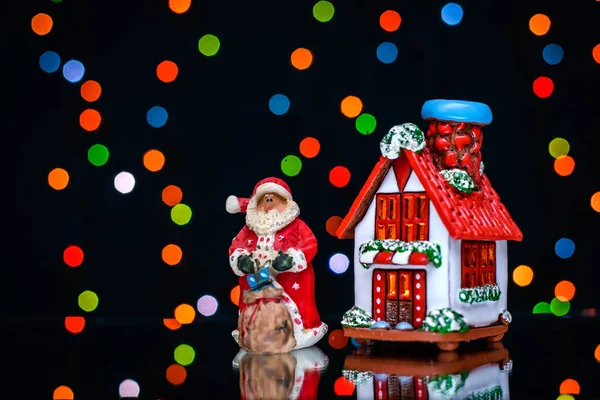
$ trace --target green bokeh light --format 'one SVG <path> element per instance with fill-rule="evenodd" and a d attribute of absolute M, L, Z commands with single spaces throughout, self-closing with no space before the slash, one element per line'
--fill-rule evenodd
<path fill-rule="evenodd" d="M 551 313 L 550 306 L 550 304 L 546 302 L 540 302 L 534 306 L 533 310 L 533 314 L 547 314 Z"/>
<path fill-rule="evenodd" d="M 302 166 L 302 162 L 300 158 L 296 156 L 292 155 L 288 155 L 282 160 L 281 164 L 281 168 L 282 172 L 288 176 L 292 177 L 298 175 L 301 170 Z"/>
<path fill-rule="evenodd" d="M 562 301 L 557 298 L 553 298 L 550 304 L 550 310 L 554 315 L 559 316 L 563 316 L 567 314 L 570 308 L 570 302 L 568 301 Z"/>
<path fill-rule="evenodd" d="M 219 39 L 215 36 L 211 34 L 206 34 L 199 40 L 198 45 L 199 50 L 203 55 L 208 56 L 213 56 L 219 51 L 220 47 L 220 43 Z"/>
<path fill-rule="evenodd" d="M 191 364 L 194 360 L 195 356 L 195 352 L 193 348 L 186 344 L 181 344 L 175 349 L 174 354 L 174 358 L 176 362 L 183 366 L 187 366 Z"/>
<path fill-rule="evenodd" d="M 321 22 L 326 22 L 330 21 L 333 17 L 335 11 L 334 7 L 331 2 L 325 1 L 319 1 L 314 5 L 313 10 L 313 14 L 314 18 Z"/>
<path fill-rule="evenodd" d="M 192 211 L 190 207 L 182 203 L 175 205 L 171 210 L 171 217 L 172 221 L 179 225 L 183 225 L 187 224 L 190 220 L 192 216 Z"/>
<path fill-rule="evenodd" d="M 94 144 L 96 145 L 91 146 L 88 152 L 88 159 L 90 163 L 96 166 L 100 166 L 105 165 L 108 160 L 109 156 L 109 152 L 107 148 L 103 145 L 99 144 Z"/>
<path fill-rule="evenodd" d="M 570 149 L 570 145 L 567 140 L 559 137 L 557 137 L 550 142 L 549 147 L 549 152 L 552 157 L 557 158 L 564 155 L 568 154 Z"/>
<path fill-rule="evenodd" d="M 356 128 L 361 134 L 366 135 L 373 133 L 376 127 L 376 118 L 372 115 L 367 113 L 363 113 L 357 118 L 355 122 Z"/>
<path fill-rule="evenodd" d="M 64 0 L 51 0 L 52 2 L 56 3 L 60 3 Z"/>
<path fill-rule="evenodd" d="M 78 300 L 78 304 L 81 309 L 87 312 L 91 312 L 95 310 L 98 306 L 99 300 L 98 296 L 92 291 L 86 290 L 79 295 Z"/>

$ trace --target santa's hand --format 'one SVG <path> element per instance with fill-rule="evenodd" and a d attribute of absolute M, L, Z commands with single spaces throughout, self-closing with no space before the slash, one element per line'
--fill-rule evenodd
<path fill-rule="evenodd" d="M 280 250 L 279 249 L 277 257 L 273 260 L 272 265 L 272 267 L 276 270 L 280 272 L 286 271 L 292 268 L 294 264 L 293 258 L 289 255 L 284 253 Z"/>
<path fill-rule="evenodd" d="M 253 272 L 254 268 L 254 263 L 252 259 L 249 255 L 243 255 L 239 256 L 237 263 L 238 269 L 244 273 L 245 274 L 249 274 Z"/>

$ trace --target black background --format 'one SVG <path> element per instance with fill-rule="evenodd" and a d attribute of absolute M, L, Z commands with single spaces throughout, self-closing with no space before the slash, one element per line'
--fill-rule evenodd
<path fill-rule="evenodd" d="M 70 344 L 111 326 L 158 330 L 163 335 L 181 335 L 166 330 L 161 322 L 181 303 L 195 304 L 200 295 L 211 294 L 220 302 L 217 314 L 209 319 L 198 315 L 196 325 L 228 337 L 238 312 L 228 297 L 237 280 L 227 264 L 227 250 L 232 237 L 243 227 L 243 215 L 228 215 L 223 207 L 228 194 L 248 197 L 257 181 L 268 176 L 282 177 L 289 185 L 303 217 L 319 239 L 319 250 L 314 260 L 318 306 L 324 321 L 336 327 L 343 312 L 353 305 L 353 268 L 338 276 L 328 269 L 328 258 L 337 251 L 352 256 L 353 240 L 341 241 L 325 232 L 325 221 L 333 215 L 344 216 L 379 156 L 379 141 L 391 126 L 409 121 L 425 127 L 419 112 L 428 99 L 445 98 L 479 101 L 490 105 L 495 119 L 485 130 L 482 154 L 488 177 L 523 233 L 523 242 L 509 242 L 509 272 L 522 263 L 534 268 L 533 283 L 523 289 L 509 281 L 509 309 L 518 321 L 531 319 L 534 304 L 552 299 L 555 284 L 566 278 L 578 288 L 571 305 L 573 318 L 552 318 L 548 325 L 568 328 L 582 309 L 597 307 L 599 216 L 590 206 L 591 195 L 600 190 L 598 164 L 600 123 L 597 119 L 600 65 L 592 59 L 592 49 L 599 41 L 600 3 L 589 0 L 576 2 L 460 1 L 465 13 L 460 25 L 449 27 L 440 19 L 441 1 L 336 1 L 334 19 L 323 24 L 312 17 L 313 1 L 195 2 L 185 15 L 171 13 L 166 0 L 111 2 L 66 0 L 57 5 L 49 0 L 12 3 L 6 17 L 8 51 L 5 61 L 5 188 L 8 247 L 5 253 L 4 314 L 14 327 L 33 325 Z M 86 66 L 84 79 L 78 84 L 67 82 L 59 71 L 48 75 L 39 68 L 39 55 L 48 50 L 56 51 L 64 61 L 78 59 Z M 342 98 L 355 94 L 378 120 L 376 132 L 362 136 L 339 109 Z M 61 326 L 66 315 L 80 315 L 76 297 L 84 290 L 95 290 L 101 300 L 97 311 L 85 315 L 89 325 L 76 339 Z M 161 190 L 170 183 L 181 187 L 194 216 L 188 225 L 178 226 L 170 220 L 170 208 L 161 202 Z M 319 139 L 322 149 L 315 159 L 305 159 L 299 176 L 284 177 L 279 166 L 284 155 L 299 155 L 298 144 L 307 135 Z M 547 145 L 555 136 L 568 139 L 576 166 L 570 177 L 556 175 Z M 312 50 L 315 59 L 308 70 L 298 71 L 289 64 L 290 53 L 299 46 Z M 91 133 L 79 128 L 79 114 L 90 106 L 103 114 L 100 129 Z M 222 47 L 215 57 L 205 57 L 197 50 L 198 39 L 207 32 L 218 36 Z M 142 155 L 152 147 L 166 154 L 166 166 L 153 174 L 142 165 Z M 167 58 L 177 63 L 180 75 L 168 85 L 156 79 L 156 65 Z M 30 19 L 40 11 L 51 15 L 55 24 L 49 35 L 39 36 L 31 31 Z M 99 81 L 103 88 L 101 99 L 90 105 L 79 94 L 80 84 L 89 78 Z M 110 158 L 106 166 L 96 167 L 87 162 L 87 149 L 97 142 L 109 147 Z M 46 176 L 54 167 L 66 168 L 72 180 L 64 191 L 50 189 Z M 68 268 L 62 260 L 62 252 L 70 244 L 80 245 L 86 254 L 82 267 Z M 165 126 L 156 130 L 146 123 L 146 111 L 155 104 L 165 107 L 170 116 Z M 536 13 L 546 13 L 553 23 L 548 34 L 538 37 L 529 31 L 528 20 Z M 170 242 L 180 245 L 185 256 L 177 267 L 168 267 L 161 259 L 161 249 Z M 391 33 L 379 28 L 379 14 L 392 8 L 402 15 L 401 28 Z M 376 47 L 385 40 L 398 45 L 398 59 L 388 66 L 376 59 Z M 124 169 L 136 177 L 135 189 L 125 196 L 114 189 L 113 178 Z M 349 185 L 338 189 L 329 183 L 329 171 L 338 164 L 347 167 L 352 175 Z M 277 92 L 289 96 L 290 112 L 278 117 L 268 110 L 268 99 Z M 556 86 L 550 98 L 539 99 L 531 89 L 538 75 L 552 78 Z M 552 66 L 543 61 L 542 50 L 549 43 L 561 44 L 566 53 L 561 63 Z M 573 257 L 562 260 L 554 252 L 554 244 L 562 237 L 571 238 L 577 246 Z M 589 358 L 598 342 L 597 332 L 580 355 Z M 134 338 L 126 334 L 120 346 L 133 345 Z"/>

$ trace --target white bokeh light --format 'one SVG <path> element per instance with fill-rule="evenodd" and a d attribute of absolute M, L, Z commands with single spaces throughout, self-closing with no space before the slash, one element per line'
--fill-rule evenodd
<path fill-rule="evenodd" d="M 205 316 L 210 316 L 216 313 L 218 307 L 218 303 L 216 299 L 212 296 L 208 295 L 204 295 L 198 300 L 197 305 L 197 309 L 199 313 Z"/>
<path fill-rule="evenodd" d="M 114 185 L 117 191 L 121 193 L 126 194 L 132 191 L 135 185 L 135 179 L 131 173 L 123 171 L 116 175 L 114 181 Z"/>
<path fill-rule="evenodd" d="M 331 271 L 337 274 L 341 274 L 347 271 L 349 264 L 349 260 L 347 256 L 341 253 L 335 253 L 329 260 L 329 267 Z"/>
<path fill-rule="evenodd" d="M 139 385 L 136 381 L 129 379 L 122 381 L 119 387 L 119 394 L 121 398 L 139 398 L 140 389 Z"/>

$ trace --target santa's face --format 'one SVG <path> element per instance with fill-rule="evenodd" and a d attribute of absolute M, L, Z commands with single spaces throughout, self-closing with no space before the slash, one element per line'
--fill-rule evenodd
<path fill-rule="evenodd" d="M 246 221 L 248 227 L 259 235 L 273 235 L 279 230 L 291 223 L 299 214 L 299 209 L 297 204 L 293 200 L 288 200 L 277 194 L 273 193 L 267 193 L 258 199 L 255 206 L 249 205 L 247 210 Z"/>
<path fill-rule="evenodd" d="M 278 194 L 276 193 L 266 193 L 258 200 L 257 205 L 257 211 L 268 212 L 272 210 L 276 210 L 280 212 L 284 211 L 287 205 L 287 200 Z"/>

